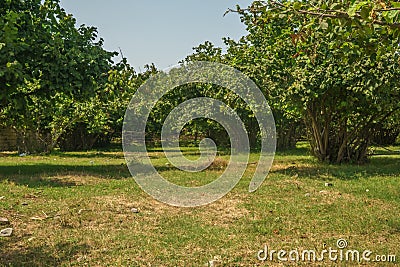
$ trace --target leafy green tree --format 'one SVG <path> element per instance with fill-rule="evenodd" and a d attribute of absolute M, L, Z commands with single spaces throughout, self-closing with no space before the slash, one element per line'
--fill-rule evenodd
<path fill-rule="evenodd" d="M 82 150 L 87 150 L 97 146 L 104 147 L 108 146 L 113 139 L 121 140 L 122 127 L 126 108 L 137 89 L 146 80 L 153 74 L 158 72 L 154 65 L 146 65 L 143 73 L 137 73 L 128 63 L 124 57 L 123 60 L 115 65 L 108 71 L 107 82 L 101 85 L 101 89 L 97 90 L 95 95 L 91 97 L 93 105 L 87 108 L 85 112 L 86 116 L 70 125 L 62 136 L 59 143 L 60 149 L 73 151 Z"/>
<path fill-rule="evenodd" d="M 371 142 L 371 136 L 377 126 L 389 120 L 398 120 L 400 95 L 398 82 L 399 78 L 399 4 L 395 2 L 371 1 L 341 1 L 340 3 L 332 1 L 255 1 L 248 9 L 237 8 L 250 33 L 250 49 L 265 46 L 264 56 L 253 57 L 264 61 L 255 64 L 271 74 L 267 79 L 272 81 L 278 77 L 282 85 L 274 88 L 277 99 L 285 108 L 287 113 L 300 113 L 307 126 L 313 154 L 323 161 L 339 163 L 346 162 L 364 162 L 367 158 L 367 150 Z"/>
<path fill-rule="evenodd" d="M 191 86 L 192 93 L 190 97 L 198 97 L 202 96 L 217 99 L 225 103 L 233 109 L 240 116 L 246 127 L 249 137 L 250 147 L 255 148 L 259 146 L 259 131 L 258 123 L 253 113 L 248 105 L 238 96 L 225 88 L 208 84 L 210 85 L 201 85 Z M 186 62 L 197 61 L 210 61 L 220 63 L 222 63 L 233 66 L 233 63 L 230 61 L 229 54 L 223 53 L 221 48 L 215 47 L 211 42 L 207 41 L 203 44 L 198 45 L 200 46 L 194 48 L 194 53 L 185 59 Z M 201 134 L 211 138 L 216 141 L 220 145 L 225 146 L 229 146 L 227 133 L 221 125 L 211 120 L 197 120 L 195 125 L 188 125 L 196 127 L 196 131 L 200 132 Z"/>
<path fill-rule="evenodd" d="M 278 46 L 269 39 L 269 35 L 280 29 L 271 27 L 266 32 L 269 34 L 260 33 L 258 29 L 252 29 L 249 34 L 237 42 L 228 38 L 224 39 L 227 48 L 227 52 L 223 54 L 221 48 L 215 47 L 211 42 L 206 42 L 194 48 L 195 52 L 191 55 L 187 57 L 186 61 L 194 61 L 198 60 L 220 62 L 230 65 L 243 72 L 255 82 L 262 91 L 269 103 L 274 114 L 277 131 L 277 149 L 286 149 L 294 147 L 297 141 L 301 136 L 303 132 L 304 126 L 301 120 L 301 114 L 294 111 L 290 112 L 287 104 L 279 101 L 280 89 L 284 86 L 291 82 L 286 73 L 286 67 L 281 67 L 284 65 L 290 66 L 291 62 L 286 62 L 284 58 L 274 56 L 278 49 L 283 48 Z M 248 107 L 236 97 L 234 97 L 225 90 L 221 90 L 219 95 L 221 100 L 226 101 L 228 96 L 231 96 L 230 103 L 232 108 L 234 108 L 246 124 L 249 135 L 250 142 L 253 148 L 257 145 L 259 130 L 257 122 Z M 249 27 L 252 21 L 243 16 L 245 22 Z M 287 55 L 293 52 L 294 48 L 290 48 L 285 52 Z M 280 49 L 280 54 L 284 51 Z M 279 65 L 281 69 L 275 67 Z M 221 136 L 221 132 L 216 135 Z"/>
<path fill-rule="evenodd" d="M 0 123 L 14 128 L 20 137 L 20 150 L 34 152 L 51 151 L 56 145 L 59 138 L 69 126 L 85 117 L 97 104 L 94 97 L 107 81 L 108 73 L 113 63 L 112 58 L 117 53 L 104 51 L 103 47 L 103 40 L 98 38 L 96 28 L 84 26 L 76 27 L 76 20 L 61 8 L 58 0 L 23 0 L 19 1 L 5 0 L 0 3 L 0 70 Z"/>
<path fill-rule="evenodd" d="M 231 65 L 245 73 L 254 80 L 264 94 L 270 105 L 274 115 L 276 127 L 277 139 L 277 149 L 287 149 L 295 147 L 297 140 L 301 138 L 304 133 L 304 125 L 301 119 L 301 114 L 295 110 L 291 109 L 285 101 L 281 101 L 281 90 L 289 85 L 292 81 L 291 77 L 287 74 L 287 69 L 292 65 L 292 60 L 287 60 L 293 52 L 293 48 L 287 45 L 283 44 L 274 43 L 271 37 L 281 30 L 279 27 L 271 27 L 267 29 L 259 28 L 254 29 L 246 36 L 237 42 L 230 39 L 225 39 L 226 44 L 228 45 L 227 60 Z M 290 42 L 287 40 L 281 40 L 285 42 Z M 282 56 L 275 56 L 280 54 Z"/>

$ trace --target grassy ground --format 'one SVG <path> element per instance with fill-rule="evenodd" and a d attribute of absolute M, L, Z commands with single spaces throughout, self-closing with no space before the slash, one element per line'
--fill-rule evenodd
<path fill-rule="evenodd" d="M 197 208 L 176 208 L 159 203 L 141 191 L 129 174 L 121 152 L 58 153 L 50 156 L 29 156 L 25 157 L 4 153 L 0 154 L 0 216 L 10 219 L 11 226 L 2 225 L 0 229 L 10 227 L 14 228 L 13 236 L 0 238 L 0 266 L 265 266 L 286 266 L 291 264 L 275 260 L 262 262 L 257 259 L 257 252 L 268 245 L 270 249 L 300 250 L 336 248 L 336 241 L 341 238 L 348 240 L 348 249 L 373 250 L 372 259 L 376 255 L 397 255 L 397 265 L 400 261 L 400 156 L 381 155 L 373 157 L 370 164 L 361 166 L 331 166 L 320 164 L 309 156 L 304 146 L 295 150 L 277 154 L 272 171 L 260 189 L 254 193 L 246 192 L 254 167 L 250 166 L 245 176 L 234 190 L 222 199 L 208 206 Z M 151 153 L 156 165 L 167 179 L 184 185 L 195 186 L 217 178 L 221 170 L 208 170 L 195 175 L 183 173 L 166 167 L 166 161 L 157 150 Z M 373 263 L 337 262 L 335 266 L 396 266 L 396 263 Z M 329 266 L 334 264 L 327 259 L 323 262 L 290 263 L 305 266 Z M 132 213 L 131 208 L 138 208 L 140 213 Z M 256 161 L 257 155 L 252 154 L 252 161 Z"/>

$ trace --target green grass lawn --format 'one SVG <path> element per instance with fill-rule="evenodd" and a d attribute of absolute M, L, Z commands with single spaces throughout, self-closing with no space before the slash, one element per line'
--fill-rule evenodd
<path fill-rule="evenodd" d="M 336 241 L 342 238 L 348 241 L 348 249 L 373 251 L 372 258 L 376 255 L 397 255 L 397 265 L 400 261 L 400 155 L 382 155 L 372 157 L 370 164 L 358 166 L 321 164 L 309 155 L 305 146 L 300 146 L 295 150 L 277 153 L 272 170 L 259 190 L 254 193 L 246 192 L 255 167 L 250 164 L 245 176 L 234 190 L 225 197 L 210 205 L 197 208 L 178 208 L 159 203 L 143 192 L 131 177 L 125 163 L 122 152 L 55 153 L 49 156 L 33 156 L 21 157 L 8 153 L 0 153 L 0 216 L 10 219 L 11 226 L 1 225 L 0 229 L 12 227 L 14 231 L 12 237 L 0 237 L 0 266 L 286 266 L 290 265 L 315 266 L 396 266 L 396 263 L 385 263 L 325 262 L 306 262 L 294 263 L 259 261 L 256 254 L 266 245 L 275 250 L 322 250 L 327 247 L 336 248 Z M 167 161 L 159 150 L 153 150 L 152 155 L 153 161 L 165 178 L 178 184 L 196 186 L 215 180 L 223 171 L 216 168 L 196 174 L 188 174 L 166 166 Z M 257 154 L 251 154 L 251 161 L 257 161 Z M 132 213 L 131 208 L 138 208 L 140 213 Z M 220 155 L 221 160 L 229 160 L 228 156 Z M 184 153 L 193 153 L 189 148 Z"/>

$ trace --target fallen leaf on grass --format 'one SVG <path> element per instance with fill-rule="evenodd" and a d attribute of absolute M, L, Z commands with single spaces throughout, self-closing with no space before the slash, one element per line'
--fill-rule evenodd
<path fill-rule="evenodd" d="M 11 228 L 7 228 L 0 231 L 0 237 L 8 237 L 12 235 L 13 231 L 13 229 Z"/>
<path fill-rule="evenodd" d="M 135 208 L 132 208 L 131 211 L 133 213 L 139 213 L 139 209 Z"/>
<path fill-rule="evenodd" d="M 44 216 L 40 216 L 39 218 L 39 216 L 35 216 L 30 218 L 32 220 L 38 221 L 42 221 L 47 219 L 51 217 L 49 216 L 44 212 L 42 210 L 42 212 Z"/>

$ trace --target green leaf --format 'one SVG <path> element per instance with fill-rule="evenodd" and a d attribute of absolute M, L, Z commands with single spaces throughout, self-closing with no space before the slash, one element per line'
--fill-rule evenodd
<path fill-rule="evenodd" d="M 358 10 L 363 7 L 368 5 L 371 3 L 368 1 L 364 1 L 362 2 L 361 2 L 356 5 L 356 9 Z"/>
<path fill-rule="evenodd" d="M 390 23 L 394 23 L 395 19 L 400 13 L 400 11 L 398 10 L 392 10 L 388 12 L 383 12 L 383 16 L 386 21 L 386 22 Z"/>
<path fill-rule="evenodd" d="M 348 12 L 349 16 L 354 17 L 360 9 L 364 7 L 369 5 L 369 2 L 368 1 L 364 1 L 362 2 L 358 2 L 360 3 L 355 2 L 349 9 Z"/>
<path fill-rule="evenodd" d="M 368 19 L 370 15 L 371 11 L 372 10 L 368 7 L 364 7 L 361 9 L 361 13 L 360 14 L 363 19 Z"/>
<path fill-rule="evenodd" d="M 300 10 L 302 6 L 302 3 L 300 2 L 296 2 L 293 4 L 293 8 L 296 10 Z"/>
<path fill-rule="evenodd" d="M 348 10 L 348 14 L 350 17 L 354 17 L 356 14 L 357 10 L 355 6 L 353 6 Z"/>
<path fill-rule="evenodd" d="M 395 8 L 400 8 L 400 2 L 397 2 L 391 1 L 391 5 Z"/>

